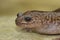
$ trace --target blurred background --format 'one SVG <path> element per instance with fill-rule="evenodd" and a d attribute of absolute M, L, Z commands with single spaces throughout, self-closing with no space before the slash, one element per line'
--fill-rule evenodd
<path fill-rule="evenodd" d="M 4 15 L 2 16 L 7 15 L 15 15 L 19 12 L 23 12 L 29 10 L 39 10 L 50 11 L 54 10 L 58 8 L 60 8 L 60 0 L 0 0 L 0 16 Z"/>

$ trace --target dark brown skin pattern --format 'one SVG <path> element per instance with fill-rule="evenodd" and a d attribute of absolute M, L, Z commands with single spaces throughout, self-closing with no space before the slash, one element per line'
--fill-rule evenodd
<path fill-rule="evenodd" d="M 48 34 L 60 34 L 60 12 L 55 10 L 56 11 L 43 11 L 34 10 L 30 11 L 27 11 L 23 13 L 19 13 L 18 12 L 17 17 L 15 21 L 17 26 L 22 27 L 20 28 L 24 29 L 28 31 L 32 31 L 37 33 Z M 31 18 L 28 20 L 26 20 L 26 17 Z"/>

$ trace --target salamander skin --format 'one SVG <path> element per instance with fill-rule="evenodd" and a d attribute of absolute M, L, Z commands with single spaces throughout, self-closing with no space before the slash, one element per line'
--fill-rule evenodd
<path fill-rule="evenodd" d="M 28 31 L 32 31 L 37 33 L 46 34 L 60 34 L 60 12 L 58 8 L 57 10 L 59 11 L 53 10 L 55 11 L 41 11 L 35 10 L 27 11 L 23 13 L 19 13 L 18 12 L 17 17 L 15 21 L 16 25 L 23 29 L 27 30 Z"/>

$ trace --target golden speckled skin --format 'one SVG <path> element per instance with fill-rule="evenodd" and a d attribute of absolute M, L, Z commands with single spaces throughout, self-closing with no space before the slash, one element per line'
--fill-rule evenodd
<path fill-rule="evenodd" d="M 27 11 L 23 13 L 22 12 L 22 16 L 20 12 L 20 15 L 19 13 L 15 21 L 17 26 L 21 27 L 22 29 L 26 29 L 28 31 L 32 31 L 37 33 L 48 34 L 60 34 L 60 12 L 56 12 L 48 11 L 43 11 L 34 10 L 30 11 Z M 27 22 L 24 20 L 25 15 L 26 16 L 31 17 L 33 19 L 31 21 Z"/>

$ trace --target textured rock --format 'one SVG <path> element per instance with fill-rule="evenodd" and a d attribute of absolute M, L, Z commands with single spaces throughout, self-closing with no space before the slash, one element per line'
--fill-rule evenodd
<path fill-rule="evenodd" d="M 54 38 L 56 39 L 51 39 L 54 40 L 60 40 L 60 38 Z"/>

